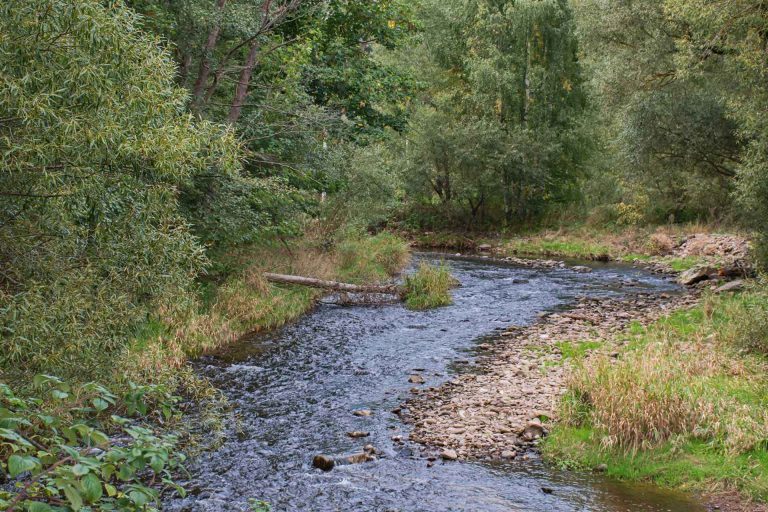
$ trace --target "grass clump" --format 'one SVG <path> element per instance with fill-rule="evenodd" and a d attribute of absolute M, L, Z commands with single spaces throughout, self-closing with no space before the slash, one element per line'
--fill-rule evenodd
<path fill-rule="evenodd" d="M 437 266 L 426 263 L 421 263 L 416 273 L 411 276 L 406 277 L 404 287 L 404 294 L 406 307 L 413 310 L 423 310 L 446 306 L 452 304 L 450 289 L 458 284 L 446 265 Z"/>
<path fill-rule="evenodd" d="M 571 377 L 568 391 L 561 403 L 561 422 L 544 445 L 545 456 L 563 465 L 589 468 L 604 463 L 608 465 L 610 475 L 622 478 L 652 480 L 658 484 L 692 490 L 738 490 L 748 497 L 761 501 L 768 501 L 768 362 L 765 351 L 768 335 L 768 289 L 759 286 L 739 296 L 712 296 L 694 310 L 677 312 L 647 328 L 634 327 L 628 332 L 623 351 L 616 362 L 604 357 L 589 358 Z"/>

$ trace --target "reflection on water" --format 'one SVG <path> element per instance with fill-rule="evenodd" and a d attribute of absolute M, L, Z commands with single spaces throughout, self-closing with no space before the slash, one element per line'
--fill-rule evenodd
<path fill-rule="evenodd" d="M 558 471 L 536 461 L 518 461 L 506 464 L 439 462 L 430 468 L 416 446 L 393 444 L 392 435 L 407 435 L 408 428 L 390 411 L 402 403 L 412 385 L 406 379 L 418 368 L 429 384 L 435 386 L 466 365 L 454 361 L 472 361 L 476 341 L 500 328 L 532 322 L 540 311 L 565 307 L 581 295 L 617 295 L 675 290 L 670 283 L 635 269 L 605 265 L 586 275 L 566 270 L 540 270 L 510 267 L 481 260 L 451 258 L 447 261 L 463 286 L 455 291 L 455 305 L 427 312 L 409 312 L 399 305 L 372 307 L 342 307 L 324 304 L 298 322 L 272 334 L 245 340 L 227 353 L 200 361 L 197 368 L 225 392 L 241 416 L 241 423 L 220 450 L 203 455 L 192 465 L 191 495 L 166 504 L 171 511 L 246 511 L 249 497 L 268 501 L 275 511 L 506 511 L 673 512 L 705 510 L 682 497 L 647 486 L 618 484 L 595 475 Z M 365 443 L 372 443 L 385 455 L 374 463 L 340 466 L 327 474 L 310 467 L 314 454 L 343 455 L 358 451 Z M 349 439 L 346 431 L 371 431 L 369 439 Z M 350 413 L 357 409 L 371 409 L 371 417 L 357 417 Z M 421 255 L 434 260 L 437 255 Z"/>

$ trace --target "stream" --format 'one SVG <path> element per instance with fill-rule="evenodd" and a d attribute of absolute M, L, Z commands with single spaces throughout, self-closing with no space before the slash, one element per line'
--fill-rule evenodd
<path fill-rule="evenodd" d="M 196 369 L 223 391 L 234 407 L 240 420 L 220 449 L 203 454 L 190 464 L 189 495 L 164 504 L 171 511 L 247 511 L 249 498 L 267 501 L 274 511 L 474 511 L 703 512 L 705 508 L 682 495 L 646 485 L 615 482 L 600 475 L 557 470 L 535 459 L 488 463 L 436 461 L 431 468 L 419 445 L 394 443 L 391 438 L 397 434 L 407 438 L 408 426 L 392 411 L 409 397 L 409 376 L 417 370 L 434 387 L 458 372 L 470 371 L 481 342 L 494 341 L 495 333 L 510 326 L 533 323 L 540 312 L 566 308 L 580 296 L 620 296 L 630 293 L 676 292 L 677 287 L 666 279 L 625 265 L 599 264 L 592 273 L 582 274 L 566 269 L 532 270 L 479 259 L 419 253 L 414 259 L 445 260 L 462 286 L 454 291 L 454 305 L 426 312 L 412 312 L 399 305 L 347 307 L 324 303 L 297 322 L 269 334 L 250 337 L 220 355 L 207 357 L 195 363 Z M 375 462 L 339 466 L 327 473 L 311 467 L 313 455 L 322 454 L 339 457 L 358 452 L 370 442 L 384 455 Z M 351 439 L 345 434 L 350 431 L 369 431 L 369 438 Z M 373 415 L 359 418 L 352 411 L 369 408 Z"/>

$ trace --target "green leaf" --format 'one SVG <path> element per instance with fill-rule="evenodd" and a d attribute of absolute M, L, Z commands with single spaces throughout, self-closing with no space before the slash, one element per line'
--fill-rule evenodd
<path fill-rule="evenodd" d="M 91 442 L 95 445 L 103 445 L 109 443 L 109 437 L 105 433 L 96 430 L 90 434 L 90 438 Z"/>
<path fill-rule="evenodd" d="M 102 487 L 100 479 L 92 473 L 85 476 L 81 481 L 83 496 L 86 502 L 91 503 L 97 502 L 103 495 Z"/>
<path fill-rule="evenodd" d="M 152 456 L 150 460 L 150 466 L 155 473 L 160 473 L 163 469 L 165 465 L 164 461 L 159 457 L 155 456 Z"/>
<path fill-rule="evenodd" d="M 71 486 L 67 486 L 63 488 L 64 494 L 74 510 L 79 511 L 83 506 L 83 500 L 81 495 L 78 490 Z"/>
<path fill-rule="evenodd" d="M 53 512 L 53 510 L 48 504 L 39 502 L 24 502 L 28 512 Z"/>
<path fill-rule="evenodd" d="M 39 465 L 39 461 L 34 457 L 17 455 L 15 454 L 10 456 L 7 463 L 8 465 L 8 472 L 11 477 L 15 477 L 22 473 L 29 471 L 33 471 Z"/>
<path fill-rule="evenodd" d="M 89 473 L 89 469 L 81 464 L 77 463 L 79 464 L 75 464 L 72 468 L 72 472 L 77 476 L 83 476 L 88 474 Z"/>
<path fill-rule="evenodd" d="M 33 384 L 35 387 L 39 387 L 45 384 L 61 384 L 64 382 L 57 377 L 49 375 L 39 374 L 41 375 L 36 375 L 33 379 Z"/>
<path fill-rule="evenodd" d="M 109 407 L 109 403 L 105 400 L 97 397 L 92 400 L 92 403 L 95 409 L 100 412 L 105 410 Z"/>
<path fill-rule="evenodd" d="M 68 398 L 69 394 L 66 392 L 57 389 L 53 389 L 52 391 L 51 389 L 51 394 L 54 398 L 58 400 L 62 400 Z"/>
<path fill-rule="evenodd" d="M 136 505 L 140 508 L 150 501 L 151 498 L 152 497 L 145 492 L 138 489 L 136 489 L 129 492 L 128 495 L 129 499 Z"/>
<path fill-rule="evenodd" d="M 26 448 L 34 448 L 34 445 L 33 445 L 19 434 L 9 429 L 4 428 L 0 428 L 0 437 L 14 442 Z"/>
<path fill-rule="evenodd" d="M 124 481 L 128 481 L 132 479 L 134 475 L 133 470 L 127 465 L 122 465 L 118 471 L 118 478 Z"/>
<path fill-rule="evenodd" d="M 104 487 L 109 497 L 113 497 L 117 495 L 117 491 L 116 487 L 110 484 L 104 483 Z"/>

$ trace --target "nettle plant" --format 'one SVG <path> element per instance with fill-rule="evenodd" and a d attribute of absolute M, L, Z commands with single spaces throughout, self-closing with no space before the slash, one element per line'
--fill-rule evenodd
<path fill-rule="evenodd" d="M 8 512 L 59 512 L 105 510 L 126 511 L 157 511 L 161 493 L 172 489 L 184 496 L 184 490 L 173 481 L 172 473 L 180 469 L 185 456 L 177 451 L 178 439 L 174 435 L 158 433 L 159 424 L 166 423 L 179 415 L 175 406 L 178 399 L 160 387 L 131 385 L 121 397 L 94 382 L 73 387 L 55 376 L 40 375 L 33 380 L 42 398 L 22 398 L 15 395 L 7 385 L 0 383 L 0 510 Z"/>

